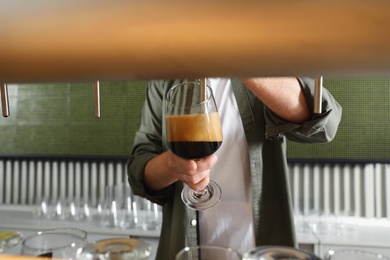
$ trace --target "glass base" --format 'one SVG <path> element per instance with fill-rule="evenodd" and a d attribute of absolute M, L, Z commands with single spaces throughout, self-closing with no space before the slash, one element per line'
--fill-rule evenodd
<path fill-rule="evenodd" d="M 245 253 L 242 260 L 248 260 L 267 259 L 282 260 L 286 259 L 305 260 L 321 260 L 317 256 L 309 252 L 302 250 L 290 247 L 282 246 L 260 246 L 250 251 Z M 355 258 L 341 258 L 344 259 L 357 259 Z"/>
<path fill-rule="evenodd" d="M 19 231 L 4 230 L 0 230 L 0 253 L 3 253 L 17 245 L 22 241 L 23 237 L 22 233 L 18 232 Z"/>
<path fill-rule="evenodd" d="M 214 206 L 220 201 L 222 193 L 222 191 L 219 185 L 215 182 L 214 181 L 210 181 L 208 185 L 205 189 L 204 193 L 200 195 L 191 189 L 186 185 L 184 187 L 181 194 L 182 199 L 186 206 L 194 210 L 206 210 Z"/>

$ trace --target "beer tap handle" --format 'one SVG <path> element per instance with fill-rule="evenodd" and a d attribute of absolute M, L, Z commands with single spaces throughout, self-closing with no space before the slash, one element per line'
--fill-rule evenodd
<path fill-rule="evenodd" d="M 320 114 L 322 111 L 322 94 L 323 78 L 322 76 L 315 78 L 314 100 L 314 113 L 316 114 Z"/>
<path fill-rule="evenodd" d="M 1 94 L 2 112 L 4 117 L 8 117 L 10 114 L 9 108 L 8 95 L 8 91 L 7 84 L 3 83 L 1 83 Z"/>
<path fill-rule="evenodd" d="M 95 117 L 99 118 L 100 116 L 100 84 L 98 80 L 94 82 L 94 96 L 95 112 Z"/>

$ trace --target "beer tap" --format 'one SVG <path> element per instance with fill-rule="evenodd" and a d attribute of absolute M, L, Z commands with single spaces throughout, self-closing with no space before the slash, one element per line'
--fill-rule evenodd
<path fill-rule="evenodd" d="M 8 95 L 8 91 L 7 84 L 3 83 L 1 83 L 1 94 L 2 112 L 4 117 L 8 117 L 10 114 L 9 108 Z"/>
<path fill-rule="evenodd" d="M 323 78 L 322 76 L 315 78 L 314 100 L 314 113 L 316 114 L 320 114 L 322 111 L 322 94 Z"/>
<path fill-rule="evenodd" d="M 99 118 L 100 116 L 100 84 L 98 80 L 97 79 L 94 83 L 94 96 L 95 112 L 95 117 Z"/>

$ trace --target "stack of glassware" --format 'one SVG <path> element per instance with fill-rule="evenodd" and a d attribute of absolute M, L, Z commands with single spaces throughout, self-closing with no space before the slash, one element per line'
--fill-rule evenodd
<path fill-rule="evenodd" d="M 339 212 L 336 214 L 332 214 L 316 210 L 312 210 L 305 213 L 295 212 L 295 223 L 298 232 L 305 233 L 330 234 L 340 236 L 342 236 L 354 230 L 357 224 L 355 222 L 357 219 L 352 212 L 347 211 Z"/>
<path fill-rule="evenodd" d="M 93 204 L 86 200 L 73 198 L 69 199 L 59 198 L 51 201 L 44 197 L 38 200 L 34 215 L 38 218 L 42 218 L 50 220 L 56 220 L 84 222 L 106 228 L 114 228 L 148 230 L 148 231 L 161 229 L 162 213 L 161 207 L 157 204 L 133 194 L 128 184 L 118 184 L 114 185 L 109 185 L 105 187 L 103 199 Z"/>

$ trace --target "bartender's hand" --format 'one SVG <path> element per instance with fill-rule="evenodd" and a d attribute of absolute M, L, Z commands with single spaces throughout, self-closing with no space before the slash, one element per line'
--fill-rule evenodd
<path fill-rule="evenodd" d="M 187 184 L 192 190 L 199 190 L 205 188 L 209 182 L 210 178 L 209 176 L 211 167 L 217 162 L 217 156 L 214 154 L 199 160 L 192 160 L 184 159 L 175 155 L 169 150 L 152 159 L 146 164 L 144 174 L 144 183 L 150 190 L 160 190 L 168 186 L 174 182 L 180 180 Z"/>

